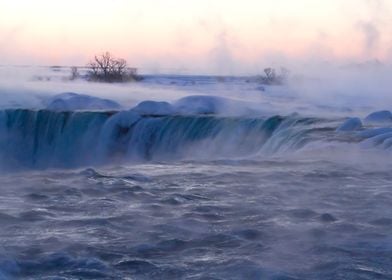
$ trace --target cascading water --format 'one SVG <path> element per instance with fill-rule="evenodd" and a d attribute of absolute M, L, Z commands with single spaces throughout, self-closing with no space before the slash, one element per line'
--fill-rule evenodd
<path fill-rule="evenodd" d="M 96 165 L 114 162 L 156 160 L 191 159 L 209 159 L 251 156 L 261 152 L 267 155 L 279 152 L 298 149 L 313 139 L 326 137 L 335 129 L 333 122 L 320 119 L 304 118 L 295 115 L 287 117 L 275 116 L 267 118 L 245 117 L 223 117 L 208 115 L 197 115 L 187 116 L 175 115 L 157 116 L 139 115 L 131 111 L 115 112 L 64 112 L 21 110 L 6 110 L 0 112 L 0 133 L 1 161 L 4 166 L 20 166 L 41 168 L 48 167 L 71 167 L 87 165 Z"/>

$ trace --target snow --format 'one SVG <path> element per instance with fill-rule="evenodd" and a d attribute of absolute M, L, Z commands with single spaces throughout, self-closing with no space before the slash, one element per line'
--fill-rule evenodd
<path fill-rule="evenodd" d="M 259 105 L 257 108 L 251 103 L 233 99 L 215 96 L 199 95 L 191 95 L 177 100 L 171 103 L 163 101 L 153 101 L 149 100 L 140 102 L 130 110 L 134 112 L 143 115 L 202 115 L 206 114 L 223 115 L 247 115 L 264 113 L 268 111 L 264 109 Z"/>
<path fill-rule="evenodd" d="M 335 117 L 340 119 L 355 116 L 365 116 L 370 112 L 384 109 L 386 104 L 390 104 L 392 99 L 388 91 L 389 78 L 384 81 L 377 81 L 374 87 L 364 87 L 358 86 L 358 79 L 353 80 L 348 78 L 348 83 L 336 81 L 336 72 L 332 83 L 325 75 L 318 79 L 305 78 L 301 79 L 292 79 L 286 86 L 271 86 L 263 85 L 248 76 L 240 77 L 229 77 L 182 75 L 164 75 L 156 74 L 144 75 L 144 80 L 139 82 L 118 84 L 94 83 L 80 79 L 69 81 L 69 68 L 62 68 L 59 72 L 49 68 L 20 68 L 0 67 L 0 108 L 5 109 L 11 108 L 63 110 L 115 110 L 131 108 L 139 114 L 148 115 L 180 114 L 184 115 L 205 114 L 216 114 L 228 116 L 249 115 L 265 116 L 280 115 L 286 116 L 296 111 L 304 116 Z M 364 125 L 392 124 L 392 114 L 388 111 L 380 111 L 369 115 L 366 121 L 362 119 Z M 32 79 L 36 76 L 48 77 L 48 79 Z M 340 132 L 349 128 L 341 126 Z"/>
<path fill-rule="evenodd" d="M 167 102 L 161 101 L 163 102 L 155 101 L 143 101 L 131 110 L 142 115 L 169 115 L 174 113 L 175 111 L 171 104 Z"/>
<path fill-rule="evenodd" d="M 386 110 L 381 110 L 383 111 L 377 111 L 370 114 L 364 120 L 366 124 L 376 124 L 391 123 L 392 125 L 392 114 L 391 112 Z"/>
<path fill-rule="evenodd" d="M 221 97 L 211 96 L 200 96 L 196 95 L 194 96 L 184 97 L 177 101 L 174 105 L 177 111 L 186 114 L 216 114 L 222 111 L 227 103 L 227 99 Z"/>
<path fill-rule="evenodd" d="M 337 132 L 349 132 L 357 130 L 361 128 L 362 128 L 362 123 L 360 119 L 356 117 L 352 117 L 350 118 L 349 118 L 336 129 Z"/>
<path fill-rule="evenodd" d="M 57 95 L 50 99 L 45 109 L 57 111 L 82 110 L 117 110 L 121 108 L 121 107 L 117 102 L 107 99 L 100 98 L 87 95 L 68 92 Z"/>

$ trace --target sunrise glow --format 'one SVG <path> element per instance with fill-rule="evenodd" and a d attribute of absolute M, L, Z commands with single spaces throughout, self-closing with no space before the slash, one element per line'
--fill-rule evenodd
<path fill-rule="evenodd" d="M 207 68 L 219 67 L 219 62 L 229 60 L 235 65 L 249 66 L 265 59 L 316 58 L 339 60 L 364 60 L 371 59 L 388 60 L 391 56 L 392 33 L 389 14 L 391 3 L 386 1 L 331 0 L 333 1 L 311 0 L 293 1 L 289 0 L 267 1 L 253 0 L 231 1 L 183 1 L 179 0 L 157 1 L 128 1 L 122 0 L 108 1 L 78 0 L 58 1 L 43 0 L 33 1 L 12 1 L 2 0 L 0 4 L 0 61 L 7 64 L 83 64 L 92 54 L 108 50 L 128 59 L 138 66 L 187 67 L 192 64 L 196 67 Z"/>

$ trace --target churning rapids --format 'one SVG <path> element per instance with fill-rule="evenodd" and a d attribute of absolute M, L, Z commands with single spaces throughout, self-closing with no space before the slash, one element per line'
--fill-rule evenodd
<path fill-rule="evenodd" d="M 308 118 L 295 114 L 286 116 L 254 117 L 203 115 L 140 115 L 130 111 L 114 112 L 67 112 L 16 109 L 0 111 L 1 202 L 0 207 L 0 279 L 387 279 L 392 279 L 392 178 L 388 156 L 392 141 L 392 130 L 384 125 L 364 124 L 357 118 Z M 370 116 L 367 121 L 377 120 L 387 113 L 379 112 Z"/>

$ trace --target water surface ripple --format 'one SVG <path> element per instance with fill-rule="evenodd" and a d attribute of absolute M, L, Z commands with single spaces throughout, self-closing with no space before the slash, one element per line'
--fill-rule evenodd
<path fill-rule="evenodd" d="M 390 184 L 392 176 L 388 170 L 374 172 L 368 169 L 325 161 L 275 159 L 262 161 L 247 160 L 202 162 L 154 163 L 95 169 L 12 173 L 0 176 L 0 279 L 281 279 L 392 279 L 392 190 Z"/>

